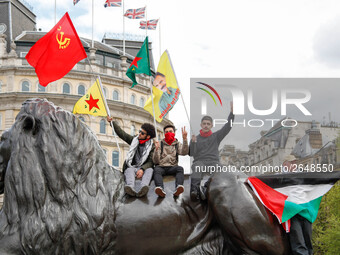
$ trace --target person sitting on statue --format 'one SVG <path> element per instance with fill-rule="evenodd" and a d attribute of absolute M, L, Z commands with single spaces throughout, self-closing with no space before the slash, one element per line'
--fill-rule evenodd
<path fill-rule="evenodd" d="M 173 125 L 168 125 L 164 127 L 165 138 L 159 143 L 157 140 L 155 143 L 155 151 L 153 155 L 153 161 L 155 165 L 154 172 L 155 192 L 159 197 L 165 197 L 166 193 L 164 189 L 163 178 L 164 175 L 175 175 L 175 190 L 173 195 L 177 197 L 184 192 L 184 171 L 183 167 L 178 165 L 178 155 L 187 155 L 189 150 L 187 138 L 187 131 L 182 127 L 183 146 L 175 137 L 175 133 L 176 129 Z"/>
<path fill-rule="evenodd" d="M 194 134 L 190 143 L 189 155 L 193 157 L 192 171 L 191 178 L 190 196 L 193 201 L 204 200 L 206 199 L 206 190 L 208 183 L 206 183 L 202 188 L 200 185 L 203 175 L 207 171 L 202 171 L 204 167 L 212 166 L 216 167 L 216 166 L 220 165 L 219 155 L 219 151 L 218 149 L 221 142 L 230 131 L 232 127 L 231 123 L 234 119 L 233 108 L 233 104 L 231 101 L 230 105 L 231 109 L 228 119 L 227 123 L 219 130 L 213 133 L 211 130 L 213 126 L 213 119 L 209 116 L 204 116 L 201 120 L 201 127 L 200 134 L 196 137 Z"/>
<path fill-rule="evenodd" d="M 123 168 L 125 179 L 126 184 L 124 190 L 128 195 L 133 196 L 142 197 L 148 193 L 149 187 L 150 182 L 153 174 L 153 164 L 152 157 L 154 150 L 153 138 L 155 137 L 155 129 L 153 125 L 148 123 L 144 123 L 141 127 L 137 136 L 133 136 L 128 134 L 120 128 L 117 122 L 113 121 L 113 117 L 107 116 L 107 121 L 113 124 L 116 134 L 123 140 L 130 145 L 128 153 L 127 158 L 124 163 Z M 135 180 L 136 176 L 138 179 L 142 179 L 141 184 L 141 188 L 137 194 L 135 187 Z"/>

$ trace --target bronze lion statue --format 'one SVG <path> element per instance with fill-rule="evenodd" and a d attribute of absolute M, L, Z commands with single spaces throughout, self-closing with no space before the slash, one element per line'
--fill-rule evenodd
<path fill-rule="evenodd" d="M 256 198 L 244 182 L 242 174 L 214 175 L 210 178 L 207 202 L 191 202 L 188 193 L 190 180 L 185 180 L 186 192 L 176 199 L 170 196 L 160 200 L 151 190 L 143 199 L 131 198 L 123 194 L 124 180 L 122 173 L 110 166 L 96 137 L 84 123 L 71 113 L 56 106 L 44 99 L 31 99 L 24 102 L 13 126 L 2 135 L 0 146 L 0 192 L 5 194 L 4 205 L 0 212 L 0 254 L 77 254 L 81 255 L 98 254 L 163 254 L 289 254 L 289 246 L 281 227 Z M 170 181 L 165 183 L 165 189 L 170 192 L 175 183 Z"/>

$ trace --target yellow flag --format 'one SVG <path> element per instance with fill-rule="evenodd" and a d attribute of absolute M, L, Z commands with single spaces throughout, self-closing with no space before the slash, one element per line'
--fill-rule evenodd
<path fill-rule="evenodd" d="M 163 119 L 173 107 L 178 100 L 180 95 L 180 91 L 178 87 L 177 80 L 173 69 L 168 51 L 166 50 L 162 55 L 159 62 L 156 75 L 153 84 L 153 97 L 155 109 L 155 119 L 160 123 Z M 152 103 L 151 96 L 145 104 L 144 109 L 153 115 Z"/>
<path fill-rule="evenodd" d="M 92 85 L 84 96 L 78 100 L 74 107 L 73 112 L 75 114 L 88 114 L 96 116 L 108 116 L 105 106 L 104 98 L 102 90 L 98 79 L 97 79 L 95 83 Z"/>

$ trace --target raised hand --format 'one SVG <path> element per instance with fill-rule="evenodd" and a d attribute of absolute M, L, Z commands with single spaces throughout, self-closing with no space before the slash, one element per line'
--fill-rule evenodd
<path fill-rule="evenodd" d="M 192 140 L 191 138 L 192 142 L 196 142 L 197 140 L 197 139 L 195 135 L 192 135 Z"/>
<path fill-rule="evenodd" d="M 155 150 L 158 150 L 160 146 L 160 145 L 159 141 L 156 141 L 154 142 L 155 146 Z"/>
<path fill-rule="evenodd" d="M 113 121 L 113 117 L 107 116 L 107 120 L 110 124 L 111 121 Z"/>
<path fill-rule="evenodd" d="M 186 130 L 185 125 L 182 129 L 181 127 L 183 140 L 186 140 L 187 138 L 187 134 L 188 134 Z"/>

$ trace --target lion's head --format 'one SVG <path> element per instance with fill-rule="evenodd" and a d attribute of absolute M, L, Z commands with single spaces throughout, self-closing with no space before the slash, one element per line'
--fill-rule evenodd
<path fill-rule="evenodd" d="M 4 180 L 4 192 L 5 196 L 4 205 L 0 214 L 0 246 L 5 235 L 16 233 L 20 235 L 21 250 L 27 254 L 63 254 L 67 249 L 69 254 L 87 254 L 98 253 L 105 254 L 112 250 L 116 233 L 114 224 L 116 200 L 120 197 L 123 183 L 122 175 L 107 164 L 106 159 L 96 137 L 86 125 L 71 113 L 55 106 L 46 100 L 38 99 L 31 99 L 24 103 L 11 129 L 3 133 L 0 150 L 0 187 Z"/>

